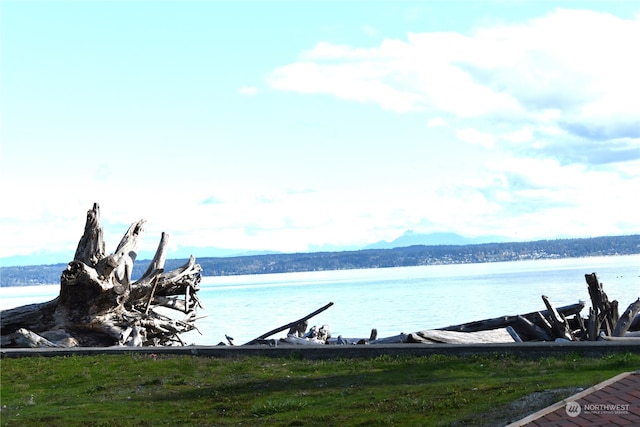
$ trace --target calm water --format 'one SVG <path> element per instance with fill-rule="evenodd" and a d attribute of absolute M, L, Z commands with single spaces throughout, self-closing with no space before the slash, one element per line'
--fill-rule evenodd
<path fill-rule="evenodd" d="M 330 302 L 335 305 L 309 321 L 310 326 L 328 324 L 333 336 L 368 337 L 372 328 L 378 329 L 378 336 L 383 337 L 504 315 L 525 313 L 545 309 L 540 295 L 547 295 L 556 306 L 569 305 L 584 299 L 589 307 L 589 298 L 584 273 L 597 272 L 610 299 L 618 299 L 621 312 L 640 295 L 640 255 L 613 257 L 599 257 L 457 265 L 411 267 L 219 277 L 204 277 L 201 286 L 200 297 L 205 307 L 199 314 L 208 316 L 196 322 L 202 334 L 195 332 L 183 335 L 189 343 L 214 344 L 225 340 L 224 334 L 234 337 L 237 344 L 242 344 L 270 330 L 303 317 Z M 49 300 L 58 294 L 58 285 L 32 287 L 0 288 L 0 309 Z M 284 336 L 284 332 L 274 336 Z"/>

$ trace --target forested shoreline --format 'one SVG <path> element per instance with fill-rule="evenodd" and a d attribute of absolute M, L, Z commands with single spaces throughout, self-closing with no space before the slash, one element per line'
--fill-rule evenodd
<path fill-rule="evenodd" d="M 420 245 L 387 249 L 368 249 L 353 251 L 275 254 L 226 257 L 199 257 L 197 253 L 193 254 L 203 269 L 203 276 L 215 276 L 257 274 L 356 269 L 448 264 L 475 263 L 599 256 L 631 255 L 640 253 L 640 235 L 628 235 L 573 239 L 542 240 L 529 242 L 491 243 L 467 245 Z M 60 276 L 67 264 L 5 267 L 0 268 L 0 286 L 23 286 L 59 283 Z M 148 260 L 139 260 L 134 265 L 133 278 L 138 277 L 144 273 Z M 167 259 L 165 268 L 171 270 L 185 263 L 186 259 Z"/>

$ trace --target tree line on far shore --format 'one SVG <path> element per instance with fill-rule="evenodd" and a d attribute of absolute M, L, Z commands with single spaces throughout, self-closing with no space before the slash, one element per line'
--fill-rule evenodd
<path fill-rule="evenodd" d="M 209 276 L 239 275 L 356 269 L 448 264 L 476 263 L 597 256 L 631 255 L 640 253 L 640 235 L 628 235 L 573 239 L 542 240 L 529 242 L 492 243 L 465 245 L 420 245 L 387 249 L 369 249 L 353 251 L 277 254 L 224 257 L 198 257 L 197 253 L 193 254 L 203 269 L 202 275 Z M 46 284 L 58 284 L 62 271 L 66 268 L 66 264 L 6 267 L 0 268 L 0 286 L 24 286 Z M 134 264 L 133 278 L 143 275 L 149 260 L 139 260 Z M 171 270 L 185 263 L 186 259 L 167 259 L 164 269 Z"/>

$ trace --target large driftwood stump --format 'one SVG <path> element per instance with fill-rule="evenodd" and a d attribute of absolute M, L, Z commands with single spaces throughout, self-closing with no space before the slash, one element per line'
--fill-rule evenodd
<path fill-rule="evenodd" d="M 197 295 L 202 270 L 193 257 L 184 265 L 176 270 L 164 273 L 164 266 L 168 235 L 163 233 L 155 255 L 147 271 L 136 281 L 132 281 L 131 274 L 136 256 L 139 237 L 143 231 L 144 219 L 132 224 L 112 255 L 106 255 L 102 229 L 99 223 L 99 207 L 97 203 L 88 212 L 84 233 L 79 242 L 74 258 L 61 275 L 59 296 L 50 302 L 24 306 L 0 312 L 0 329 L 3 347 L 80 346 L 108 346 L 117 345 L 150 346 L 185 344 L 178 335 L 195 329 L 197 310 L 201 305 Z M 172 318 L 169 313 L 181 312 L 180 319 Z"/>

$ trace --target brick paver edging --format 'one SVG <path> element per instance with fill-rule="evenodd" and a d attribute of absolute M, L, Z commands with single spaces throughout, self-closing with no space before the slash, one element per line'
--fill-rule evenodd
<path fill-rule="evenodd" d="M 591 387 L 530 415 L 522 419 L 508 425 L 507 427 L 539 426 L 570 426 L 593 425 L 595 424 L 584 424 L 585 419 L 573 418 L 566 415 L 566 405 L 570 402 L 575 402 L 603 389 L 613 385 L 624 380 L 631 375 L 636 375 L 640 379 L 640 371 L 634 372 L 625 372 Z M 619 423 L 609 419 L 604 425 L 614 426 L 623 425 L 640 425 L 640 418 L 636 423 L 632 424 L 622 416 Z M 562 414 L 560 417 L 551 415 L 556 411 Z M 631 389 L 628 391 L 637 395 L 639 393 Z M 556 418 L 551 423 L 548 418 Z M 632 396 L 631 399 L 635 400 L 638 396 Z M 640 399 L 637 404 L 640 405 Z"/>

